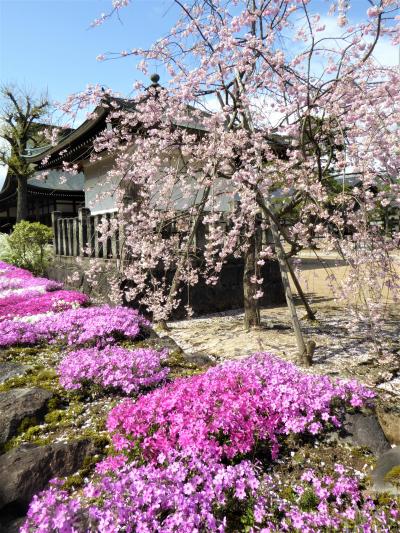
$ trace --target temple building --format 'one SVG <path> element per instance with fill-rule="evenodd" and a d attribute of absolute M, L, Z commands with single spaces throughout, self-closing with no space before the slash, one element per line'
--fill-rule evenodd
<path fill-rule="evenodd" d="M 83 178 L 82 174 L 70 177 L 65 184 L 61 184 L 59 180 L 60 172 L 53 171 L 44 182 L 34 177 L 28 180 L 28 220 L 32 222 L 37 221 L 47 225 L 51 225 L 51 214 L 54 210 L 62 212 L 64 216 L 72 217 L 77 216 L 79 208 L 84 206 Z M 16 222 L 17 198 L 17 180 L 15 176 L 10 173 L 6 177 L 2 188 L 0 191 L 0 233 L 9 233 Z"/>
<path fill-rule="evenodd" d="M 79 208 L 84 206 L 84 194 L 83 190 L 84 182 L 83 174 L 68 176 L 68 180 L 60 180 L 62 173 L 59 169 L 53 169 L 45 176 L 41 177 L 41 172 L 36 171 L 28 181 L 28 196 L 27 200 L 28 208 L 28 220 L 32 222 L 40 222 L 47 225 L 51 225 L 51 213 L 56 210 L 70 217 L 77 216 Z M 17 203 L 17 178 L 11 170 L 3 167 L 7 173 L 3 182 L 0 181 L 0 233 L 10 233 L 16 221 Z M 48 150 L 49 146 L 31 147 L 28 140 L 28 148 L 26 152 L 26 159 L 35 161 L 44 152 Z M 34 121 L 30 127 L 37 133 L 42 134 L 46 132 L 51 134 L 55 128 L 59 132 L 59 127 Z M 68 128 L 62 128 L 61 133 L 57 135 L 59 142 L 75 130 Z M 43 134 L 43 142 L 46 138 Z"/>
<path fill-rule="evenodd" d="M 66 178 L 57 193 L 61 193 L 61 187 L 68 188 L 71 200 L 72 191 L 80 190 L 81 202 L 68 207 L 60 201 L 55 208 L 49 208 L 45 215 L 51 215 L 54 234 L 54 250 L 56 259 L 50 277 L 63 281 L 77 270 L 76 257 L 80 256 L 79 269 L 81 279 L 85 279 L 85 266 L 93 258 L 105 260 L 109 264 L 118 264 L 122 257 L 122 253 L 119 229 L 111 236 L 102 239 L 97 228 L 105 220 L 111 220 L 117 209 L 117 203 L 114 192 L 118 184 L 110 180 L 108 174 L 115 164 L 114 156 L 105 150 L 92 158 L 95 139 L 111 126 L 109 115 L 115 104 L 120 109 L 132 110 L 133 101 L 120 99 L 115 102 L 105 99 L 78 128 L 67 135 L 56 144 L 26 156 L 27 161 L 36 166 L 38 176 L 43 173 L 47 174 L 46 182 L 35 179 L 34 187 L 41 187 L 48 192 L 50 183 L 53 187 L 62 175 Z M 233 260 L 224 266 L 219 283 L 215 286 L 209 286 L 203 283 L 192 289 L 191 294 L 196 304 L 192 307 L 196 313 L 219 311 L 243 306 L 243 261 Z M 268 262 L 262 268 L 266 283 L 266 294 L 261 300 L 261 305 L 284 302 L 284 295 L 278 266 L 276 262 Z M 200 133 L 206 130 L 189 107 L 184 122 L 175 123 L 176 127 L 188 129 Z M 203 248 L 205 227 L 200 223 L 193 245 L 199 250 Z M 67 175 L 62 169 L 64 163 L 73 164 L 79 174 Z M 232 210 L 231 195 L 227 194 L 226 201 L 221 202 L 222 212 Z M 277 150 L 285 152 L 286 146 L 276 138 L 270 141 Z M 223 196 L 227 186 L 226 181 L 221 179 L 221 186 L 226 188 L 219 192 Z M 178 193 L 175 205 L 177 210 L 181 209 Z M 107 280 L 105 280 L 103 293 L 107 293 Z M 74 216 L 71 212 L 78 207 L 78 215 Z M 159 80 L 152 76 L 153 87 Z"/>

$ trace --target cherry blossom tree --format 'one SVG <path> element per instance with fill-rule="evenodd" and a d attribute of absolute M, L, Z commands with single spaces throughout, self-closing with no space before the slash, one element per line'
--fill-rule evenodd
<path fill-rule="evenodd" d="M 273 257 L 278 260 L 302 363 L 310 363 L 288 280 L 292 276 L 310 318 L 313 314 L 302 292 L 290 261 L 303 247 L 338 252 L 349 268 L 347 280 L 330 279 L 336 295 L 349 304 L 355 327 L 361 325 L 376 342 L 385 312 L 388 289 L 395 298 L 400 285 L 391 257 L 399 242 L 400 233 L 384 231 L 376 222 L 376 212 L 388 206 L 400 208 L 399 168 L 400 76 L 398 67 L 382 65 L 375 56 L 381 42 L 391 47 L 400 44 L 399 0 L 332 1 L 292 0 L 174 0 L 181 14 L 171 32 L 157 40 L 149 50 L 135 48 L 115 55 L 140 57 L 143 73 L 161 65 L 169 75 L 161 87 L 157 76 L 149 88 L 136 84 L 137 94 L 129 108 L 110 98 L 110 127 L 97 139 L 94 157 L 100 157 L 105 148 L 116 156 L 116 164 L 108 176 L 109 183 L 117 183 L 118 220 L 101 225 L 104 238 L 123 224 L 123 256 L 119 264 L 122 278 L 131 281 L 124 297 L 142 301 L 158 320 L 166 320 L 181 301 L 181 285 L 194 285 L 202 278 L 216 284 L 223 265 L 231 258 L 243 258 L 244 264 L 245 327 L 259 326 L 258 300 L 263 294 L 262 264 Z M 113 0 L 111 14 L 101 16 L 94 24 L 100 24 L 129 4 L 130 0 Z M 200 248 L 198 229 L 205 228 Z"/>

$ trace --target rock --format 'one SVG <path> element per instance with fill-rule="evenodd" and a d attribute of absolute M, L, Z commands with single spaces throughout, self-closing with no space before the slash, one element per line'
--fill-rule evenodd
<path fill-rule="evenodd" d="M 378 389 L 382 390 L 380 391 L 385 391 L 397 396 L 399 399 L 400 383 L 400 376 L 398 376 L 393 379 L 387 379 L 379 385 L 378 384 Z M 393 371 L 391 375 L 393 376 Z"/>
<path fill-rule="evenodd" d="M 364 446 L 368 448 L 377 456 L 379 456 L 391 447 L 381 427 L 375 414 L 368 414 L 368 415 L 361 413 L 352 414 L 346 413 L 341 437 L 342 435 L 345 439 L 345 440 L 356 446 Z"/>
<path fill-rule="evenodd" d="M 40 388 L 16 388 L 0 394 L 0 444 L 4 443 L 11 437 L 16 434 L 18 427 L 25 418 L 30 417 L 35 417 L 39 419 L 43 416 L 46 410 L 46 402 L 53 396 L 51 392 Z"/>
<path fill-rule="evenodd" d="M 388 441 L 392 444 L 400 445 L 400 406 L 377 406 L 377 413 L 379 422 Z"/>
<path fill-rule="evenodd" d="M 177 344 L 175 340 L 165 334 L 161 337 L 153 338 L 146 340 L 146 344 L 156 349 L 167 349 L 171 353 L 175 352 L 181 355 L 186 362 L 193 364 L 199 367 L 209 366 L 213 364 L 212 359 L 206 355 L 198 353 L 189 354 L 183 351 L 181 347 Z"/>
<path fill-rule="evenodd" d="M 6 506 L 21 509 L 26 509 L 34 494 L 44 489 L 50 479 L 70 475 L 78 470 L 86 457 L 94 452 L 94 448 L 90 440 L 81 440 L 42 446 L 38 446 L 30 444 L 26 444 L 12 450 L 0 457 L 0 510 Z"/>
<path fill-rule="evenodd" d="M 213 360 L 208 356 L 204 354 L 198 353 L 188 354 L 184 353 L 184 359 L 188 362 L 194 364 L 198 367 L 202 367 L 214 365 L 215 364 Z"/>
<path fill-rule="evenodd" d="M 395 495 L 400 495 L 400 489 L 385 479 L 385 477 L 393 468 L 398 467 L 400 468 L 400 447 L 396 447 L 381 455 L 378 460 L 376 468 L 372 471 L 372 478 L 374 482 L 372 490 L 376 492 L 388 492 Z"/>
<path fill-rule="evenodd" d="M 17 363 L 9 362 L 0 362 L 0 385 L 6 381 L 11 378 L 25 375 L 29 369 L 24 366 Z"/>
<path fill-rule="evenodd" d="M 155 330 L 150 326 L 142 326 L 142 328 L 141 328 L 144 333 L 146 337 L 146 339 L 158 339 L 159 337 Z"/>
<path fill-rule="evenodd" d="M 8 520 L 7 517 L 1 517 L 0 520 L 0 532 L 3 533 L 19 533 L 20 529 L 23 525 L 25 521 L 25 517 L 20 517 L 18 518 L 12 517 Z"/>
<path fill-rule="evenodd" d="M 170 337 L 166 335 L 161 337 L 155 337 L 146 339 L 146 344 L 151 347 L 159 350 L 164 349 L 168 349 L 169 353 L 175 352 L 181 354 L 184 352 L 177 343 Z"/>

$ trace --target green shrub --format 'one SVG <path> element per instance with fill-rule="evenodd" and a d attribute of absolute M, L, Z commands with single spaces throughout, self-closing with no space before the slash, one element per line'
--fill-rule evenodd
<path fill-rule="evenodd" d="M 9 239 L 9 235 L 1 233 L 0 236 L 0 260 L 7 261 L 9 254 L 10 256 Z"/>
<path fill-rule="evenodd" d="M 14 226 L 13 231 L 9 237 L 2 236 L 0 243 L 0 258 L 5 261 L 16 266 L 27 269 L 37 275 L 43 275 L 52 258 L 52 248 L 50 244 L 53 234 L 52 229 L 38 222 L 31 223 L 27 221 L 21 221 Z"/>

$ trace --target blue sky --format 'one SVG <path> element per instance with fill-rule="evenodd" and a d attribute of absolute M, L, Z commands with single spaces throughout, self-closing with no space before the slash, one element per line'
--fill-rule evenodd
<path fill-rule="evenodd" d="M 99 27 L 91 28 L 90 23 L 103 12 L 109 12 L 112 0 L 0 0 L 0 83 L 14 83 L 37 92 L 47 90 L 51 100 L 62 101 L 70 94 L 84 90 L 88 84 L 100 84 L 128 96 L 132 88 L 132 83 L 144 76 L 136 69 L 137 59 L 130 57 L 102 62 L 95 61 L 100 53 L 115 52 L 136 47 L 147 47 L 170 29 L 176 19 L 177 9 L 172 0 L 133 0 L 129 7 L 121 11 L 121 22 L 116 16 Z M 377 55 L 382 64 L 398 64 L 398 51 L 386 42 L 378 46 Z M 350 16 L 355 22 L 368 7 L 367 0 L 354 0 Z M 326 12 L 328 4 L 327 0 L 317 0 L 312 4 Z M 0 188 L 4 171 L 0 167 Z M 163 71 L 161 65 L 158 70 L 161 75 Z"/>
<path fill-rule="evenodd" d="M 127 95 L 131 90 L 133 82 L 142 76 L 136 68 L 136 59 L 132 57 L 103 62 L 96 61 L 96 56 L 105 52 L 117 52 L 134 47 L 147 47 L 171 27 L 175 19 L 177 10 L 172 0 L 133 0 L 129 7 L 121 11 L 121 23 L 116 16 L 99 27 L 91 28 L 90 23 L 103 12 L 109 12 L 112 0 L 0 0 L 0 82 L 15 82 L 38 91 L 48 89 L 50 98 L 60 101 L 65 99 L 69 94 L 83 90 L 89 83 L 98 83 Z M 356 20 L 368 6 L 367 0 L 354 0 L 351 15 Z M 319 4 L 326 13 L 328 3 L 324 0 L 317 0 L 313 5 Z"/>
<path fill-rule="evenodd" d="M 50 97 L 55 100 L 62 100 L 71 93 L 81 91 L 90 83 L 98 83 L 112 88 L 113 90 L 128 94 L 134 81 L 141 77 L 133 57 L 103 62 L 96 61 L 96 56 L 104 52 L 119 51 L 137 46 L 146 47 L 171 27 L 175 13 L 172 0 L 134 0 L 129 8 L 121 12 L 122 23 L 115 17 L 99 27 L 91 28 L 90 23 L 103 12 L 110 12 L 111 0 L 0 0 L 0 82 L 16 82 L 38 91 L 47 89 Z"/>
<path fill-rule="evenodd" d="M 121 12 L 121 23 L 116 16 L 99 27 L 91 28 L 90 23 L 103 12 L 108 13 L 111 5 L 111 0 L 0 0 L 0 84 L 14 83 L 37 93 L 47 90 L 51 100 L 62 101 L 70 94 L 84 90 L 88 84 L 99 84 L 128 95 L 132 89 L 132 83 L 144 77 L 136 68 L 137 60 L 131 57 L 103 62 L 96 61 L 96 56 L 105 52 L 117 52 L 135 47 L 146 47 L 163 34 L 172 26 L 176 13 L 172 0 L 134 0 L 131 6 Z M 6 169 L 0 165 L 0 190 L 5 179 Z"/>

